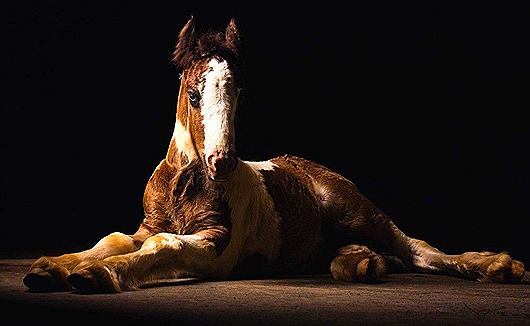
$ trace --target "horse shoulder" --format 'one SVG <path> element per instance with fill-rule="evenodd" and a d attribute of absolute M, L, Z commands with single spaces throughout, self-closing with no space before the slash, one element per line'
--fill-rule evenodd
<path fill-rule="evenodd" d="M 280 228 L 281 218 L 276 212 L 273 200 L 266 188 L 261 171 L 275 168 L 271 163 L 266 161 L 261 162 L 241 161 L 240 159 L 233 177 L 225 186 L 225 197 L 231 210 L 232 233 L 232 237 L 230 245 L 240 253 L 240 259 L 255 254 L 259 254 L 265 257 L 266 261 L 272 261 L 277 256 L 280 244 Z"/>
<path fill-rule="evenodd" d="M 321 244 L 321 227 L 320 204 L 317 199 L 310 181 L 303 172 L 286 163 L 284 159 L 280 158 L 267 161 L 257 162 L 246 161 L 240 164 L 237 180 L 238 184 L 232 190 L 240 196 L 246 196 L 245 200 L 236 202 L 240 209 L 233 210 L 234 220 L 245 220 L 245 229 L 241 234 L 245 234 L 247 251 L 255 250 L 260 254 L 267 253 L 266 258 L 281 270 L 291 270 L 310 260 Z"/>

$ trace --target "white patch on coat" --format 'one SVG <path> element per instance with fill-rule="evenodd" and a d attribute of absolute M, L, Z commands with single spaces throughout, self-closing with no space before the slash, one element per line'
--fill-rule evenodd
<path fill-rule="evenodd" d="M 190 133 L 182 124 L 177 118 L 176 120 L 172 138 L 174 139 L 176 147 L 177 147 L 180 153 L 184 153 L 188 157 L 189 161 L 199 158 L 192 139 Z"/>
<path fill-rule="evenodd" d="M 259 170 L 266 170 L 268 171 L 273 170 L 278 166 L 269 160 L 266 161 L 245 161 L 246 165 L 247 164 L 253 169 L 258 171 Z"/>
<path fill-rule="evenodd" d="M 239 260 L 255 253 L 259 253 L 271 261 L 277 257 L 281 245 L 280 234 L 281 217 L 276 213 L 272 197 L 268 193 L 261 174 L 256 168 L 256 162 L 249 163 L 240 160 L 232 177 L 228 182 L 223 184 L 226 190 L 224 197 L 231 209 L 232 236 L 229 244 L 221 256 L 216 259 L 221 265 L 221 261 L 229 262 L 233 265 Z M 273 167 L 270 163 L 262 162 L 264 166 Z"/>

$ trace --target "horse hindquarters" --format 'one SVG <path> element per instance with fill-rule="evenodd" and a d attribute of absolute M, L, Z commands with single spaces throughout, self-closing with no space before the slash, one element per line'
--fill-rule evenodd
<path fill-rule="evenodd" d="M 299 250 L 304 252 L 308 257 L 316 257 L 315 267 L 318 267 L 321 257 L 331 271 L 336 279 L 353 282 L 373 282 L 382 276 L 386 270 L 384 259 L 368 247 L 350 244 L 357 238 L 371 238 L 380 243 L 389 243 L 395 236 L 390 219 L 382 213 L 360 193 L 352 182 L 327 168 L 312 161 L 295 156 L 286 155 L 270 160 L 277 166 L 271 179 L 264 173 L 266 186 L 274 200 L 277 211 L 283 217 L 282 224 L 282 234 L 289 234 L 285 230 L 287 226 L 291 233 L 296 235 L 296 244 L 304 243 Z M 295 238 L 295 236 L 282 236 L 283 240 Z M 293 252 L 294 245 L 283 252 Z M 316 230 L 317 235 L 309 233 Z"/>
<path fill-rule="evenodd" d="M 352 182 L 325 167 L 305 159 L 290 156 L 281 158 L 291 166 L 308 176 L 315 194 L 321 205 L 323 223 L 331 225 L 331 231 L 324 235 L 327 241 L 336 241 L 337 236 L 342 239 L 335 243 L 339 247 L 331 266 L 333 276 L 340 280 L 356 282 L 373 282 L 385 275 L 386 265 L 386 258 L 367 247 L 351 243 L 358 238 L 366 239 L 389 254 L 397 256 L 409 270 L 424 273 L 434 273 L 460 277 L 473 280 L 508 283 L 521 282 L 526 269 L 521 262 L 512 259 L 507 253 L 479 252 L 467 252 L 455 255 L 448 255 L 431 246 L 425 241 L 408 237 L 395 225 L 389 217 L 362 195 Z"/>

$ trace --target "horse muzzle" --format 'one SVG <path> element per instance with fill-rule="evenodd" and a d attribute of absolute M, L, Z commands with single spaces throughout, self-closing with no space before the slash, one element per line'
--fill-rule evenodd
<path fill-rule="evenodd" d="M 206 160 L 208 170 L 208 174 L 211 180 L 217 182 L 225 182 L 229 180 L 233 172 L 237 166 L 237 157 L 235 152 L 231 152 L 225 153 L 220 152 L 213 155 L 209 155 Z"/>

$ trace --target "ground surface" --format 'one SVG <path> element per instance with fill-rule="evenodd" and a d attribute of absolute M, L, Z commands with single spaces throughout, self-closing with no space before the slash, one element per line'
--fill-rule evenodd
<path fill-rule="evenodd" d="M 211 282 L 198 282 L 192 279 L 166 281 L 145 287 L 137 291 L 102 295 L 89 295 L 72 292 L 32 293 L 22 284 L 22 277 L 34 259 L 0 259 L 0 303 L 2 319 L 8 325 L 27 325 L 39 322 L 51 322 L 55 324 L 116 322 L 127 325 L 334 325 L 530 325 L 530 277 L 528 271 L 522 284 L 513 285 L 481 283 L 443 276 L 415 274 L 391 274 L 378 284 L 353 284 L 338 282 L 329 275 L 306 276 L 284 279 Z"/>

